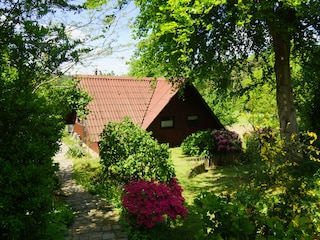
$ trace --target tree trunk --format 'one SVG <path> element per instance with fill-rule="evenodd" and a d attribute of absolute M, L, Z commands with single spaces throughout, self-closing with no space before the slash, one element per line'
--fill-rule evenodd
<path fill-rule="evenodd" d="M 272 34 L 274 47 L 275 57 L 275 69 L 277 90 L 276 95 L 278 110 L 278 114 L 280 123 L 281 135 L 283 137 L 290 137 L 294 133 L 298 132 L 298 127 L 295 108 L 293 100 L 293 96 L 291 76 L 290 69 L 290 39 L 286 39 L 283 35 L 276 33 Z"/>

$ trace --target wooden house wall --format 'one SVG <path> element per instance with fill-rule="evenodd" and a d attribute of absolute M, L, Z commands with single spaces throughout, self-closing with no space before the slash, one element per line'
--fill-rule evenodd
<path fill-rule="evenodd" d="M 172 146 L 179 146 L 186 137 L 191 134 L 199 130 L 216 129 L 224 128 L 217 118 L 212 112 L 194 87 L 190 86 L 185 88 L 184 95 L 176 94 L 167 105 L 150 125 L 147 130 L 153 132 L 153 136 L 161 143 L 168 143 Z M 171 128 L 161 128 L 161 120 L 172 116 L 174 120 L 174 126 Z M 198 115 L 198 126 L 188 126 L 187 121 L 187 117 L 193 115 Z"/>
<path fill-rule="evenodd" d="M 99 149 L 98 142 L 92 142 L 88 140 L 86 136 L 90 136 L 89 135 L 88 131 L 85 131 L 84 128 L 83 124 L 76 122 L 74 126 L 74 130 L 73 131 L 78 134 L 82 142 L 84 143 L 91 148 L 94 152 L 99 153 Z"/>

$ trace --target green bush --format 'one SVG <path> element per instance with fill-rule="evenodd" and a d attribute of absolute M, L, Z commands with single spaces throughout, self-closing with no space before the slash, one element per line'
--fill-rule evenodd
<path fill-rule="evenodd" d="M 79 158 L 81 158 L 85 156 L 84 148 L 81 146 L 77 144 L 69 146 L 69 148 L 66 154 L 67 154 L 68 157 Z"/>
<path fill-rule="evenodd" d="M 210 156 L 216 147 L 216 144 L 214 139 L 211 134 L 212 130 L 209 129 L 205 131 L 199 131 L 190 135 L 184 139 L 184 140 L 181 145 L 182 152 L 187 155 L 190 156 Z"/>
<path fill-rule="evenodd" d="M 197 207 L 198 213 L 201 217 L 203 222 L 203 229 L 201 229 L 199 234 L 196 238 L 201 239 L 245 239 L 249 239 L 254 233 L 255 227 L 254 223 L 250 221 L 250 215 L 247 214 L 246 206 L 241 204 L 229 195 L 223 195 L 217 196 L 213 193 L 203 193 L 195 199 L 195 203 Z"/>
<path fill-rule="evenodd" d="M 316 134 L 309 132 L 301 133 L 293 136 L 285 141 L 279 137 L 276 133 L 266 129 L 260 129 L 248 138 L 247 147 L 247 151 L 259 153 L 247 155 L 256 158 L 250 162 L 256 166 L 252 168 L 250 174 L 252 180 L 234 195 L 243 204 L 247 206 L 252 219 L 256 224 L 257 232 L 261 239 L 271 237 L 279 239 L 314 239 L 314 236 L 318 236 L 320 231 L 319 226 L 320 217 L 319 210 L 319 196 L 315 193 L 319 191 L 319 175 L 317 171 L 319 168 L 319 150 L 314 145 L 316 138 Z"/>
<path fill-rule="evenodd" d="M 237 133 L 230 131 L 226 129 L 217 129 L 211 130 L 209 129 L 205 131 L 199 131 L 190 135 L 182 142 L 181 147 L 183 153 L 190 156 L 212 156 L 216 155 L 220 153 L 233 152 L 242 152 L 242 143 Z"/>
<path fill-rule="evenodd" d="M 54 201 L 54 203 L 53 210 L 50 212 L 49 217 L 49 224 L 44 238 L 42 239 L 49 240 L 61 240 L 65 239 L 65 236 L 68 231 L 68 227 L 73 221 L 73 212 L 71 208 L 65 203 L 59 199 L 58 199 Z"/>
<path fill-rule="evenodd" d="M 319 154 L 320 150 L 314 145 L 317 137 L 314 133 L 307 132 L 294 135 L 285 141 L 277 134 L 269 129 L 260 129 L 246 137 L 248 158 L 253 157 L 250 161 L 253 166 L 248 169 L 248 179 L 238 186 L 237 191 L 231 195 L 227 194 L 217 196 L 213 193 L 203 193 L 195 200 L 197 211 L 203 220 L 203 228 L 197 237 L 200 239 L 303 239 L 307 240 L 316 239 L 320 233 L 320 214 L 319 210 L 320 202 L 319 194 L 320 186 Z"/>
<path fill-rule="evenodd" d="M 107 184 L 109 189 L 116 188 L 133 180 L 156 180 L 160 182 L 167 182 L 175 176 L 174 168 L 170 158 L 169 148 L 167 144 L 159 144 L 151 135 L 151 133 L 141 129 L 138 125 L 134 124 L 126 117 L 124 120 L 118 123 L 110 122 L 105 127 L 101 135 L 101 139 L 99 143 L 102 169 L 102 175 L 104 180 Z"/>
<path fill-rule="evenodd" d="M 62 125 L 59 118 L 52 115 L 50 106 L 46 105 L 45 101 L 25 91 L 17 95 L 10 95 L 16 93 L 15 88 L 20 86 L 16 83 L 11 83 L 11 89 L 7 91 L 2 88 L 3 79 L 0 80 L 0 95 L 5 97 L 0 100 L 1 109 L 0 118 L 0 130 L 1 134 L 0 141 L 2 144 L 0 151 L 0 239 L 24 239 L 27 235 L 29 239 L 43 239 L 46 229 L 49 224 L 49 215 L 52 210 L 52 194 L 55 187 L 55 182 L 54 178 L 56 169 L 53 165 L 52 157 L 58 149 L 58 141 Z M 28 98 L 28 102 L 24 101 Z"/>

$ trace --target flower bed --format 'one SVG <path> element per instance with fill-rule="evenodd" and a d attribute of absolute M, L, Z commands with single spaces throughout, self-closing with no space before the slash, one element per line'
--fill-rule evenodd
<path fill-rule="evenodd" d="M 186 217 L 187 211 L 183 205 L 184 199 L 182 196 L 182 188 L 174 177 L 169 183 L 160 183 L 153 181 L 144 181 L 146 180 L 132 181 L 124 186 L 125 193 L 122 197 L 122 203 L 126 213 L 126 219 L 128 219 L 133 226 L 145 228 L 153 228 L 157 224 L 162 222 L 169 218 L 173 220 L 177 219 L 177 216 Z"/>
<path fill-rule="evenodd" d="M 236 132 L 227 130 L 225 129 L 220 129 L 218 130 L 213 130 L 211 133 L 216 143 L 216 147 L 212 157 L 210 160 L 210 165 L 221 166 L 230 164 L 234 164 L 240 161 L 241 159 L 242 142 L 241 141 L 238 134 Z"/>

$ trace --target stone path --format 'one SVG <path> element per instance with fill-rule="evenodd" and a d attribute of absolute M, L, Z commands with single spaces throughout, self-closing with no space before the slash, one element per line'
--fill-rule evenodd
<path fill-rule="evenodd" d="M 59 176 L 62 181 L 62 190 L 66 197 L 66 201 L 73 210 L 74 212 L 74 223 L 70 226 L 68 234 L 65 239 L 68 240 L 127 240 L 126 234 L 122 232 L 118 223 L 119 216 L 116 210 L 103 199 L 97 196 L 91 194 L 86 191 L 83 186 L 76 184 L 72 177 L 73 164 L 71 160 L 66 159 L 65 154 L 68 146 L 62 145 L 60 150 L 56 155 L 54 159 L 55 162 L 59 163 L 60 169 L 58 173 Z"/>

